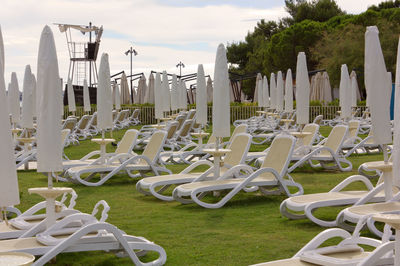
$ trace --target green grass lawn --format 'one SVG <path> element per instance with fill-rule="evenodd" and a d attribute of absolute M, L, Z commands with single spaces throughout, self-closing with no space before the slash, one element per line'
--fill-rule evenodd
<path fill-rule="evenodd" d="M 125 174 L 120 174 L 99 187 L 89 187 L 67 183 L 55 183 L 55 186 L 63 186 L 72 187 L 78 194 L 76 209 L 90 213 L 96 202 L 102 199 L 106 200 L 111 208 L 108 221 L 127 233 L 136 236 L 142 236 L 162 246 L 167 252 L 167 265 L 245 265 L 290 257 L 312 238 L 324 229 L 307 220 L 289 220 L 280 215 L 279 206 L 285 196 L 263 196 L 259 193 L 240 193 L 221 209 L 205 209 L 194 204 L 185 205 L 175 202 L 163 202 L 155 198 L 139 194 L 135 188 L 136 180 L 130 178 Z M 351 155 L 354 171 L 345 173 L 305 167 L 297 169 L 292 175 L 295 180 L 303 185 L 305 193 L 323 192 L 329 190 L 345 178 L 356 173 L 359 165 L 364 162 L 382 160 L 382 155 Z M 59 265 L 128 265 L 132 262 L 127 258 L 117 258 L 113 253 L 99 252 L 60 254 L 53 263 Z M 21 199 L 20 209 L 25 210 L 42 199 L 38 195 L 28 195 L 27 188 L 47 186 L 47 177 L 34 171 L 18 171 Z M 88 141 L 82 141 L 79 146 L 70 146 L 65 149 L 65 153 L 72 159 L 77 159 L 93 150 L 98 149 L 98 145 Z M 335 220 L 338 208 L 329 208 L 325 210 L 318 210 L 318 216 Z M 184 165 L 168 166 L 175 173 L 183 169 Z M 114 138 L 120 139 L 125 131 L 114 132 Z M 155 254 L 149 254 L 142 258 L 146 261 L 153 259 Z M 329 134 L 329 128 L 323 127 L 320 131 L 325 135 Z M 251 150 L 264 150 L 266 146 L 261 147 L 252 147 Z M 112 145 L 107 148 L 112 151 Z"/>

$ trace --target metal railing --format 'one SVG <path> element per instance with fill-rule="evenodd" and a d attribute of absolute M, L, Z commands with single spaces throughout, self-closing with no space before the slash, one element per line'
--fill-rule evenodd
<path fill-rule="evenodd" d="M 258 114 L 255 112 L 262 109 L 256 106 L 231 106 L 230 111 L 230 117 L 231 123 L 236 120 L 240 120 L 247 119 Z M 338 115 L 337 111 L 341 111 L 339 106 L 310 106 L 310 121 L 313 121 L 317 115 L 323 115 L 323 120 L 329 120 L 334 118 Z M 135 106 L 123 107 L 122 109 L 130 110 L 130 114 L 136 109 L 140 109 L 140 121 L 144 124 L 154 124 L 157 122 L 154 116 L 154 106 L 145 106 Z M 93 106 L 91 112 L 84 112 L 83 107 L 78 105 L 76 108 L 75 116 L 81 117 L 85 114 L 92 114 L 97 110 Z M 211 124 L 212 116 L 212 106 L 208 106 L 208 120 Z M 365 106 L 358 106 L 357 109 L 359 113 L 355 115 L 359 117 L 366 108 Z M 64 118 L 67 118 L 70 113 L 68 113 L 68 107 L 64 105 Z"/>

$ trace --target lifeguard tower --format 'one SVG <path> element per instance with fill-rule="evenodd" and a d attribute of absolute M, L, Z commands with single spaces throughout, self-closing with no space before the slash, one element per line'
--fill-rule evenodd
<path fill-rule="evenodd" d="M 56 23 L 61 33 L 65 33 L 70 60 L 68 74 L 68 79 L 71 79 L 74 88 L 76 104 L 83 104 L 83 83 L 86 78 L 89 88 L 91 103 L 96 103 L 96 88 L 98 77 L 96 62 L 101 38 L 103 31 L 103 27 L 98 27 L 91 24 L 86 25 L 60 24 Z M 66 94 L 64 94 L 64 104 L 68 104 Z M 66 83 L 69 80 L 65 80 Z"/>

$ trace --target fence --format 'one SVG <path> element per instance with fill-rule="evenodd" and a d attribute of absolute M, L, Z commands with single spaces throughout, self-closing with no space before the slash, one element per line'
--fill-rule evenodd
<path fill-rule="evenodd" d="M 255 112 L 261 109 L 256 106 L 231 106 L 230 111 L 230 115 L 231 123 L 236 120 L 247 119 L 258 114 Z M 322 114 L 324 119 L 333 119 L 337 115 L 337 111 L 341 111 L 339 106 L 310 106 L 310 122 L 318 115 Z M 144 124 L 153 124 L 157 122 L 154 116 L 154 106 L 130 106 L 128 107 L 123 107 L 123 109 L 129 109 L 131 114 L 135 109 L 140 109 L 140 121 Z M 84 114 L 92 114 L 96 111 L 96 107 L 92 107 L 92 111 L 87 113 L 83 111 L 83 107 L 77 105 L 77 110 L 74 115 L 81 118 Z M 208 106 L 208 120 L 211 124 L 212 116 L 212 106 Z M 366 108 L 365 106 L 358 106 L 359 116 Z M 64 108 L 64 119 L 69 115 L 67 105 Z"/>

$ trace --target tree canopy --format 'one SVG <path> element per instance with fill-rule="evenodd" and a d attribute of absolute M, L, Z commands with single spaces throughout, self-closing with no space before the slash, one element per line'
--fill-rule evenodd
<path fill-rule="evenodd" d="M 273 72 L 280 70 L 284 72 L 289 68 L 295 71 L 297 56 L 298 52 L 302 51 L 306 53 L 308 70 L 324 69 L 328 70 L 333 88 L 339 85 L 341 64 L 347 64 L 350 71 L 355 68 L 360 79 L 359 84 L 363 88 L 364 44 L 364 35 L 366 26 L 377 25 L 380 32 L 380 39 L 388 70 L 394 72 L 398 38 L 400 30 L 400 0 L 383 2 L 377 6 L 370 6 L 366 12 L 356 15 L 349 15 L 340 9 L 334 0 L 285 0 L 285 8 L 290 16 L 277 21 L 270 21 L 260 20 L 252 32 L 248 32 L 244 41 L 229 43 L 227 47 L 228 62 L 232 63 L 230 71 L 241 74 L 259 72 L 268 76 Z M 255 80 L 250 80 L 243 83 L 242 87 L 245 93 L 252 96 L 255 85 Z"/>

